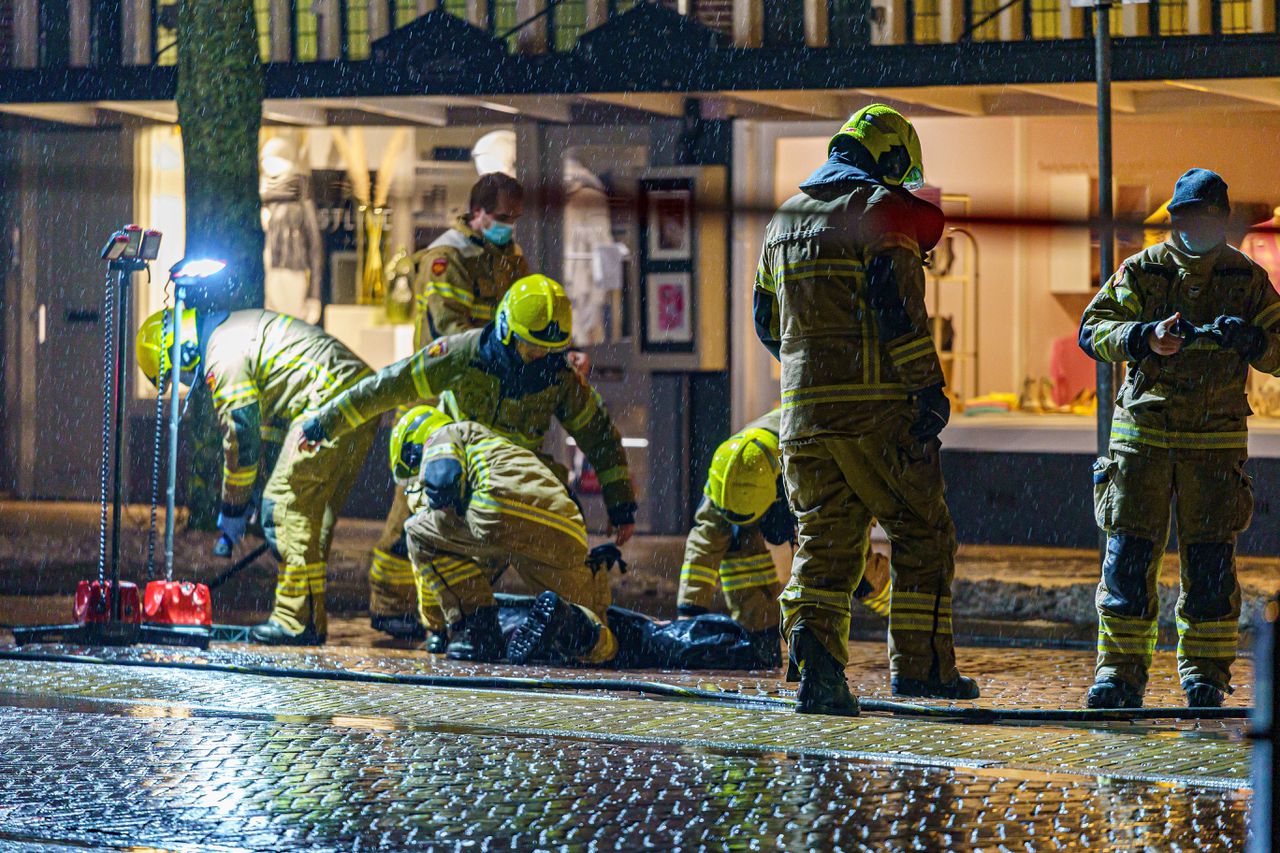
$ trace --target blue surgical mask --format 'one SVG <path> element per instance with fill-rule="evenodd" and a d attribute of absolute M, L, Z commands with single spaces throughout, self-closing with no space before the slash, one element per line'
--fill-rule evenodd
<path fill-rule="evenodd" d="M 485 239 L 498 246 L 504 246 L 510 243 L 513 237 L 514 226 L 504 223 L 495 221 L 482 232 Z"/>
<path fill-rule="evenodd" d="M 1200 222 L 1191 227 L 1175 227 L 1177 239 L 1186 250 L 1194 255 L 1204 255 L 1212 251 L 1224 242 L 1226 227 L 1225 223 Z"/>

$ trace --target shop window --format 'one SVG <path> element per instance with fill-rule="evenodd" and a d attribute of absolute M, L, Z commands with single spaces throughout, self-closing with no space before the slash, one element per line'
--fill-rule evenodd
<path fill-rule="evenodd" d="M 511 31 L 520 23 L 517 17 L 517 5 L 516 0 L 491 0 L 490 9 L 492 32 L 496 35 L 502 35 Z M 511 48 L 515 48 L 515 34 L 511 38 Z"/>
<path fill-rule="evenodd" d="M 562 0 L 552 7 L 552 50 L 562 52 L 571 50 L 585 30 L 586 24 L 586 0 Z"/>
<path fill-rule="evenodd" d="M 404 26 L 419 17 L 416 0 L 394 0 L 393 7 L 393 15 L 394 27 L 397 28 Z"/>
<path fill-rule="evenodd" d="M 345 58 L 351 60 L 360 60 L 367 59 L 369 55 L 369 35 L 368 4 L 363 0 L 348 0 L 345 4 Z"/>
<path fill-rule="evenodd" d="M 1157 6 L 1159 35 L 1188 35 L 1188 9 L 1187 0 L 1158 0 Z"/>
<path fill-rule="evenodd" d="M 1251 5 L 1250 0 L 1218 0 L 1219 32 L 1225 34 L 1244 33 L 1251 32 Z"/>
<path fill-rule="evenodd" d="M 467 11 L 467 4 L 466 0 L 445 0 L 442 6 L 443 10 L 452 15 L 464 20 L 468 20 Z"/>
<path fill-rule="evenodd" d="M 254 13 L 260 59 L 264 63 L 271 61 L 271 35 L 270 0 L 254 0 Z"/>
<path fill-rule="evenodd" d="M 909 4 L 907 12 L 910 29 L 909 41 L 916 43 L 938 43 L 940 39 L 940 17 L 939 0 L 908 0 Z"/>
<path fill-rule="evenodd" d="M 1029 13 L 1029 25 L 1027 30 L 1031 39 L 1054 39 L 1061 38 L 1062 33 L 1061 24 L 1061 0 L 1030 0 L 1028 7 Z"/>
<path fill-rule="evenodd" d="M 304 62 L 317 60 L 318 55 L 318 21 L 310 0 L 294 0 L 294 61 Z"/>

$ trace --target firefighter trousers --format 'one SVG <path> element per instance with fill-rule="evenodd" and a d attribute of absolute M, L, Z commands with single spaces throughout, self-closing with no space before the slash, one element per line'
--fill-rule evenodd
<path fill-rule="evenodd" d="M 275 602 L 271 618 L 293 633 L 301 632 L 310 624 L 321 635 L 328 633 L 325 599 L 326 571 L 333 527 L 349 492 L 372 446 L 377 427 L 372 421 L 312 452 L 298 449 L 301 427 L 299 419 L 291 427 L 264 489 L 262 512 L 264 532 L 279 562 Z"/>
<path fill-rule="evenodd" d="M 897 419 L 862 436 L 827 435 L 782 444 L 785 483 L 790 504 L 797 518 L 799 542 L 790 581 L 780 597 L 784 634 L 788 637 L 801 624 L 814 632 L 840 664 L 847 664 L 851 598 L 865 571 L 869 525 L 876 518 L 891 541 L 889 623 L 889 651 L 891 675 L 915 679 L 949 681 L 957 676 L 952 634 L 951 593 L 956 545 L 953 523 L 946 505 L 937 443 L 926 446 L 906 435 L 905 421 Z"/>
<path fill-rule="evenodd" d="M 1096 521 L 1109 537 L 1096 599 L 1099 626 L 1096 677 L 1117 678 L 1144 690 L 1157 635 L 1159 572 L 1172 521 L 1176 520 L 1180 562 L 1180 592 L 1176 607 L 1179 676 L 1182 682 L 1202 680 L 1224 690 L 1230 685 L 1230 669 L 1236 655 L 1240 601 L 1234 558 L 1236 537 L 1250 524 L 1253 502 L 1251 484 L 1244 470 L 1244 450 L 1172 450 L 1152 448 L 1112 448 L 1110 456 L 1098 459 L 1093 470 Z"/>

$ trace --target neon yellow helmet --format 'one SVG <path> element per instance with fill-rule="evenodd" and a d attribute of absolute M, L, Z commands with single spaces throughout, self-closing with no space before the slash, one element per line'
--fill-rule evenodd
<path fill-rule="evenodd" d="M 778 436 L 766 429 L 754 428 L 738 434 L 721 444 L 714 454 L 704 492 L 714 505 L 736 524 L 747 524 L 757 521 L 768 511 L 777 498 L 777 481 L 781 468 Z"/>
<path fill-rule="evenodd" d="M 436 430 L 454 421 L 447 414 L 429 405 L 420 405 L 409 409 L 396 423 L 390 436 L 390 466 L 395 480 L 411 479 L 417 475 L 420 467 L 422 447 Z"/>
<path fill-rule="evenodd" d="M 495 325 L 498 336 L 504 344 L 511 344 L 514 339 L 552 351 L 563 351 L 571 345 L 573 319 L 571 302 L 560 284 L 545 275 L 535 274 L 521 278 L 513 284 L 503 297 L 496 312 Z"/>
<path fill-rule="evenodd" d="M 828 155 L 832 153 L 840 139 L 850 138 L 865 150 L 877 167 L 878 177 L 888 184 L 916 190 L 924 185 L 924 177 L 921 145 L 917 133 L 909 120 L 892 108 L 882 104 L 872 104 L 853 114 L 829 143 Z"/>
<path fill-rule="evenodd" d="M 170 329 L 172 318 L 170 310 L 162 310 L 151 315 L 143 322 L 136 337 L 135 351 L 138 366 L 154 385 L 160 373 L 172 369 L 168 354 L 173 344 Z M 183 311 L 181 320 L 182 358 L 181 370 L 193 370 L 199 362 L 199 348 L 197 338 L 196 309 L 187 308 Z"/>

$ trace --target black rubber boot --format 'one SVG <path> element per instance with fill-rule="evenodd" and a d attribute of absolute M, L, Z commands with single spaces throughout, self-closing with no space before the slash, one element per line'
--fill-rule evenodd
<path fill-rule="evenodd" d="M 843 668 L 817 638 L 802 625 L 795 628 L 791 633 L 789 654 L 791 663 L 799 673 L 800 684 L 797 696 L 796 713 L 848 716 L 857 716 L 860 712 L 858 701 L 849 690 Z"/>
<path fill-rule="evenodd" d="M 445 654 L 449 643 L 448 631 L 429 631 L 422 647 L 423 650 L 433 654 Z"/>
<path fill-rule="evenodd" d="M 780 635 L 777 626 L 749 634 L 749 641 L 755 657 L 755 663 L 757 667 L 767 669 L 775 669 L 780 667 L 782 663 Z"/>
<path fill-rule="evenodd" d="M 426 630 L 419 620 L 416 614 L 385 615 L 371 614 L 370 623 L 373 629 L 387 634 L 397 639 L 422 641 L 426 638 Z"/>
<path fill-rule="evenodd" d="M 1086 707 L 1092 709 L 1132 709 L 1141 708 L 1143 704 L 1143 694 L 1139 689 L 1117 678 L 1100 678 L 1089 688 L 1086 698 Z"/>
<path fill-rule="evenodd" d="M 1217 708 L 1223 706 L 1226 696 L 1226 691 L 1206 681 L 1198 680 L 1190 680 L 1182 684 L 1187 698 L 1187 707 L 1192 708 Z"/>
<path fill-rule="evenodd" d="M 449 629 L 450 639 L 446 651 L 446 657 L 452 660 L 483 662 L 499 662 L 505 660 L 505 652 L 497 605 L 478 608 L 455 623 Z"/>
<path fill-rule="evenodd" d="M 252 642 L 267 645 L 296 646 L 308 646 L 323 645 L 327 639 L 326 634 L 317 634 L 311 626 L 297 634 L 292 633 L 279 623 L 271 619 L 264 623 L 253 627 L 250 631 L 250 638 Z"/>
<path fill-rule="evenodd" d="M 929 681 L 899 677 L 891 678 L 891 689 L 894 696 L 947 699 L 956 700 L 970 700 L 979 698 L 980 690 L 976 682 L 968 677 L 957 675 L 954 679 L 948 682 Z"/>
<path fill-rule="evenodd" d="M 577 660 L 591 651 L 599 638 L 600 626 L 588 617 L 582 609 L 566 601 L 552 591 L 544 591 L 536 599 L 527 618 L 515 631 L 508 646 L 508 659 L 515 664 L 523 664 L 533 660 L 546 660 L 554 653 L 569 660 Z"/>

